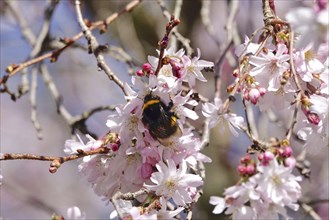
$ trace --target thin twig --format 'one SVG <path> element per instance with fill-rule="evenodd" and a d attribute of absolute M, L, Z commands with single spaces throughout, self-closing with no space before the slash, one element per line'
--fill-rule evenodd
<path fill-rule="evenodd" d="M 294 127 L 297 122 L 297 116 L 299 107 L 303 93 L 303 91 L 297 74 L 294 66 L 293 53 L 294 33 L 291 29 L 290 32 L 290 46 L 289 50 L 290 56 L 290 63 L 291 69 L 294 79 L 295 83 L 297 87 L 297 92 L 296 90 L 297 95 L 296 100 L 295 107 L 292 118 L 290 124 L 290 125 L 286 133 L 286 139 L 289 140 L 290 140 L 293 130 Z"/>
<path fill-rule="evenodd" d="M 119 200 L 133 200 L 139 196 L 146 194 L 148 192 L 144 189 L 142 189 L 138 191 L 133 193 L 126 193 L 124 194 L 119 191 L 118 191 L 112 196 L 111 201 L 121 220 L 122 218 L 123 220 L 125 212 L 124 214 L 119 203 Z"/>
<path fill-rule="evenodd" d="M 210 7 L 213 2 L 211 1 L 202 1 L 202 6 L 200 12 L 201 20 L 207 31 L 209 35 L 219 48 L 220 44 L 220 42 L 218 38 L 218 36 L 215 32 L 214 28 L 212 25 L 210 18 Z"/>
<path fill-rule="evenodd" d="M 38 75 L 37 68 L 35 67 L 33 67 L 31 71 L 32 72 L 31 85 L 31 90 L 29 99 L 31 106 L 31 120 L 37 132 L 37 136 L 40 141 L 43 137 L 42 133 L 42 129 L 39 122 L 37 118 L 37 104 L 36 100 L 37 80 L 37 73 Z"/>
<path fill-rule="evenodd" d="M 73 116 L 66 108 L 63 104 L 63 99 L 58 90 L 50 74 L 46 65 L 41 63 L 40 68 L 40 72 L 43 79 L 51 94 L 55 100 L 57 107 L 57 111 L 64 119 L 71 128 L 72 135 L 74 133 L 77 128 L 80 131 L 85 134 L 88 133 L 88 134 L 92 134 L 92 132 L 88 130 L 86 123 L 85 124 L 86 120 L 94 114 L 101 111 L 108 110 L 114 110 L 114 106 L 104 106 L 96 107 L 87 111 L 86 111 L 79 115 Z"/>
<path fill-rule="evenodd" d="M 216 61 L 214 65 L 215 71 L 215 97 L 216 97 L 220 98 L 221 88 L 221 82 L 220 78 L 221 68 L 227 54 L 229 50 L 233 44 L 233 43 L 232 39 L 231 41 L 226 44 L 226 45 L 222 50 L 220 57 Z"/>
<path fill-rule="evenodd" d="M 24 17 L 23 19 L 22 13 L 17 13 L 16 10 L 15 11 L 17 1 L 13 1 L 7 0 L 6 3 L 8 6 L 8 8 L 12 14 L 15 18 L 17 22 L 20 27 L 22 36 L 23 36 L 30 45 L 32 45 L 35 43 L 36 39 L 36 38 L 32 30 L 30 29 L 26 19 Z"/>
<path fill-rule="evenodd" d="M 177 30 L 177 28 L 175 28 L 170 32 L 176 37 L 178 41 L 180 41 L 185 48 L 187 53 L 187 55 L 191 56 L 192 55 L 194 51 L 190 45 L 190 40 L 187 38 L 183 37 Z M 163 0 L 159 0 L 157 1 L 159 5 L 164 17 L 167 18 L 168 21 L 170 21 L 171 17 L 171 15 L 164 3 Z"/>
<path fill-rule="evenodd" d="M 186 218 L 186 220 L 192 220 L 193 215 L 193 211 L 192 209 L 194 204 L 200 199 L 203 194 L 203 188 L 199 187 L 194 197 L 193 196 L 193 201 L 192 203 L 188 205 L 188 212 Z M 206 176 L 204 163 L 202 161 L 198 161 L 197 164 L 197 173 L 204 181 L 206 177 Z"/>
<path fill-rule="evenodd" d="M 208 145 L 209 144 L 210 136 L 209 121 L 209 119 L 206 119 L 203 126 L 204 126 L 203 128 L 202 137 L 200 145 L 201 146 L 200 148 L 202 149 Z"/>
<path fill-rule="evenodd" d="M 180 19 L 180 16 L 183 3 L 183 0 L 176 0 L 175 3 L 175 5 L 173 15 L 176 19 Z M 170 42 L 170 46 L 172 49 L 173 47 L 176 52 L 177 48 L 177 42 L 178 38 L 177 36 L 173 34 L 173 36 L 176 36 L 172 38 Z M 178 28 L 174 28 L 175 31 Z"/>
<path fill-rule="evenodd" d="M 46 59 L 50 58 L 52 62 L 55 62 L 58 58 L 59 55 L 72 44 L 83 36 L 83 32 L 81 32 L 71 38 L 67 38 L 69 39 L 66 45 L 61 48 L 35 58 L 19 64 L 12 64 L 6 68 L 7 74 L 0 78 L 0 85 L 6 83 L 8 79 L 25 68 L 29 66 L 39 62 Z M 101 30 L 104 30 L 104 25 L 106 27 L 121 15 L 127 12 L 129 12 L 133 10 L 141 1 L 142 0 L 134 0 L 130 2 L 120 11 L 115 13 L 103 20 L 92 23 L 90 27 L 89 28 L 90 31 L 94 30 L 94 29 L 103 27 Z M 24 28 L 24 33 L 26 32 Z"/>
<path fill-rule="evenodd" d="M 58 3 L 58 1 L 56 0 L 52 0 L 44 12 L 44 19 L 40 32 L 38 33 L 36 41 L 32 44 L 33 46 L 33 48 L 30 54 L 30 57 L 33 58 L 39 54 L 42 50 L 42 48 L 47 37 L 49 33 L 50 25 L 51 22 L 50 22 L 54 11 Z"/>
<path fill-rule="evenodd" d="M 313 205 L 323 203 L 329 203 L 329 199 L 318 199 L 314 200 L 307 202 L 308 205 Z"/>
<path fill-rule="evenodd" d="M 61 96 L 50 74 L 46 65 L 42 63 L 40 66 L 40 73 L 43 78 L 44 82 L 48 88 L 51 94 L 55 100 L 57 108 L 57 112 L 64 118 L 66 122 L 70 125 L 72 124 L 72 120 L 73 116 L 69 112 L 64 106 L 62 102 L 63 101 Z"/>
<path fill-rule="evenodd" d="M 123 82 L 118 78 L 106 63 L 103 55 L 101 54 L 102 50 L 97 40 L 93 35 L 91 31 L 86 25 L 83 19 L 80 7 L 80 1 L 76 0 L 75 3 L 78 22 L 86 39 L 88 43 L 88 45 L 89 51 L 93 53 L 96 58 L 98 67 L 99 68 L 105 72 L 109 79 L 115 82 L 121 89 L 126 96 L 128 95 L 127 91 L 125 90 Z"/>
<path fill-rule="evenodd" d="M 172 16 L 169 22 L 166 26 L 166 31 L 163 38 L 158 42 L 160 49 L 159 47 L 160 51 L 159 53 L 158 64 L 156 70 L 154 74 L 157 75 L 158 75 L 159 72 L 163 65 L 163 61 L 165 49 L 167 48 L 169 40 L 169 36 L 174 27 L 175 27 L 181 22 L 177 19 L 176 19 Z"/>
<path fill-rule="evenodd" d="M 14 153 L 5 153 L 0 156 L 0 161 L 9 160 L 31 160 L 48 161 L 52 161 L 50 165 L 49 171 L 54 174 L 62 164 L 69 161 L 78 159 L 87 156 L 98 154 L 107 154 L 110 152 L 109 148 L 103 147 L 99 147 L 99 148 L 93 150 L 85 151 L 81 150 L 83 149 L 78 149 L 76 154 L 70 155 L 65 157 L 47 156 L 36 155 L 32 154 Z"/>
<path fill-rule="evenodd" d="M 75 154 L 64 157 L 52 156 L 44 156 L 31 154 L 17 153 L 5 153 L 0 157 L 0 161 L 9 160 L 30 160 L 49 161 L 58 161 L 61 163 L 67 162 L 68 161 L 75 160 L 82 157 L 97 154 L 104 154 L 109 152 L 109 148 L 101 147 L 94 150 L 86 151 L 82 151 L 82 153 Z"/>
<path fill-rule="evenodd" d="M 276 18 L 275 17 L 271 9 L 271 5 L 269 0 L 262 0 L 263 16 L 265 18 L 263 18 L 265 26 L 267 26 L 271 25 L 272 19 Z"/>
<path fill-rule="evenodd" d="M 306 213 L 310 215 L 314 220 L 322 220 L 322 218 L 315 212 L 313 208 L 305 203 L 300 203 L 300 205 Z"/>
<path fill-rule="evenodd" d="M 256 125 L 254 116 L 252 107 L 251 107 L 250 103 L 247 103 L 244 98 L 243 101 L 242 99 L 245 113 L 245 115 L 248 131 L 251 135 L 252 133 L 252 135 L 254 139 L 258 139 L 258 133 Z"/>
<path fill-rule="evenodd" d="M 218 59 L 216 61 L 214 66 L 215 68 L 215 97 L 221 98 L 221 84 L 220 75 L 222 66 L 225 59 L 230 51 L 231 46 L 233 46 L 233 34 L 231 33 L 233 29 L 236 29 L 236 23 L 234 19 L 236 16 L 238 9 L 238 1 L 232 1 L 231 4 L 230 10 L 229 17 L 227 21 L 226 28 L 227 36 L 227 40 L 225 44 L 220 48 L 220 55 Z M 213 36 L 212 38 L 218 39 Z M 220 45 L 218 40 L 218 46 Z"/>

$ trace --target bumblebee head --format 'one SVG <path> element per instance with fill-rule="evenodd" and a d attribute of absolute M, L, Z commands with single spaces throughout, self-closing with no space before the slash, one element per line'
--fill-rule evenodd
<path fill-rule="evenodd" d="M 143 111 L 148 108 L 152 106 L 153 105 L 161 104 L 163 102 L 161 102 L 159 97 L 150 93 L 151 94 L 147 94 L 144 99 Z"/>

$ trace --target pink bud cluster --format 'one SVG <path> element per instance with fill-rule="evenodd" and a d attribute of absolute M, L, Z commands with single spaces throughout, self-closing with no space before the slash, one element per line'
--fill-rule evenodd
<path fill-rule="evenodd" d="M 244 100 L 249 101 L 254 105 L 258 103 L 259 99 L 259 98 L 264 96 L 266 92 L 266 89 L 262 87 L 260 88 L 245 88 L 243 91 L 243 98 Z"/>
<path fill-rule="evenodd" d="M 170 58 L 169 56 L 165 56 L 163 60 L 163 65 L 169 64 L 171 66 L 172 74 L 174 77 L 178 78 L 182 78 L 183 74 L 183 65 L 179 60 Z M 155 75 L 154 70 L 152 70 L 152 65 L 149 63 L 145 63 L 142 65 L 142 69 L 136 71 L 136 75 L 142 77 L 140 76 L 144 76 Z"/>
<path fill-rule="evenodd" d="M 255 167 L 255 162 L 250 157 L 250 155 L 243 156 L 240 160 L 241 165 L 238 166 L 238 171 L 241 177 L 242 176 L 246 176 L 246 177 L 254 175 L 256 170 Z"/>
<path fill-rule="evenodd" d="M 95 142 L 100 144 L 98 144 L 91 147 L 96 149 L 101 146 L 102 146 L 106 147 L 114 152 L 118 151 L 120 147 L 121 144 L 120 139 L 118 135 L 113 133 L 109 133 L 104 136 L 98 141 Z"/>
<path fill-rule="evenodd" d="M 172 72 L 174 76 L 178 78 L 182 78 L 183 74 L 182 72 L 183 70 L 182 64 L 178 62 L 174 59 L 169 59 L 169 63 L 172 68 Z"/>
<path fill-rule="evenodd" d="M 284 145 L 279 148 L 275 148 L 258 154 L 257 159 L 259 161 L 259 165 L 264 166 L 268 166 L 271 162 L 274 158 L 275 159 L 280 163 L 282 163 L 285 167 L 294 168 L 296 164 L 296 159 L 292 156 L 293 151 L 291 147 L 287 145 Z M 252 159 L 250 155 L 246 155 L 240 159 L 240 164 L 237 169 L 241 177 L 250 177 L 256 174 L 257 168 L 256 163 L 254 159 Z"/>
<path fill-rule="evenodd" d="M 275 157 L 275 156 L 272 152 L 268 151 L 264 151 L 266 152 L 261 153 L 258 155 L 258 159 L 263 166 L 265 166 L 269 164 Z"/>
<path fill-rule="evenodd" d="M 291 147 L 286 145 L 284 146 L 283 146 L 277 150 L 277 153 L 279 160 L 282 160 L 285 166 L 288 167 L 294 168 L 296 164 L 296 159 L 292 156 L 292 152 L 293 152 Z"/>
<path fill-rule="evenodd" d="M 145 76 L 152 75 L 154 74 L 154 70 L 153 72 L 151 65 L 149 63 L 145 63 L 142 65 L 142 69 L 136 71 L 136 75 L 138 76 L 142 76 L 147 75 Z"/>

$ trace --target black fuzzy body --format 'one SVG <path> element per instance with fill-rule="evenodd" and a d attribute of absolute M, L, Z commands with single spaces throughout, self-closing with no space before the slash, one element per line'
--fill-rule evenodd
<path fill-rule="evenodd" d="M 149 132 L 154 139 L 165 139 L 170 137 L 176 133 L 179 129 L 177 122 L 177 117 L 174 112 L 171 111 L 172 103 L 167 106 L 161 101 L 159 97 L 151 94 L 145 96 L 143 108 L 143 114 L 142 121 L 149 131 Z"/>

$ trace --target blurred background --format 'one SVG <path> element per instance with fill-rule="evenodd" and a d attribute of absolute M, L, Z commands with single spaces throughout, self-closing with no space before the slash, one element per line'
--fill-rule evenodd
<path fill-rule="evenodd" d="M 87 219 L 108 219 L 113 208 L 94 194 L 92 189 L 82 175 L 79 175 L 76 161 L 67 162 L 54 174 L 48 173 L 49 161 L 1 161 L 1 176 L 2 174 L 0 216 L 5 219 L 48 219 L 54 213 L 66 216 L 67 207 L 77 206 L 86 213 Z M 31 119 L 31 105 L 29 101 L 29 92 L 14 102 L 8 94 L 1 94 L 0 131 L 0 141 L 1 153 L 28 153 L 42 155 L 64 156 L 64 142 L 71 137 L 71 128 L 62 116 L 57 114 L 56 103 L 39 73 L 37 79 L 37 117 L 42 129 L 43 140 L 39 140 Z M 107 33 L 100 35 L 96 29 L 94 33 L 100 44 L 108 44 L 114 51 L 105 55 L 107 63 L 122 81 L 130 82 L 131 67 L 135 71 L 146 61 L 148 55 L 156 56 L 157 43 L 163 36 L 167 19 L 163 16 L 158 1 L 148 0 L 139 4 L 132 12 L 122 15 L 108 26 Z M 125 103 L 123 94 L 116 84 L 110 81 L 102 71 L 98 71 L 94 56 L 87 53 L 85 38 L 80 38 L 75 46 L 64 51 L 56 63 L 45 62 L 63 100 L 63 104 L 69 113 L 75 116 L 94 107 Z M 211 195 L 220 196 L 225 188 L 235 184 L 239 178 L 236 168 L 240 157 L 244 155 L 251 142 L 242 132 L 238 138 L 231 139 L 230 134 L 219 135 L 218 128 L 212 130 L 210 145 L 202 152 L 212 158 L 213 162 L 206 165 L 206 176 L 204 194 L 199 201 L 194 213 L 195 219 L 216 219 L 220 217 L 211 214 L 213 207 L 208 202 Z M 200 48 L 202 59 L 215 62 L 220 57 L 220 49 L 226 44 L 227 36 L 226 26 L 232 1 L 227 0 L 209 1 L 209 17 L 215 39 L 209 36 L 200 14 L 205 3 L 198 0 L 186 0 L 182 2 L 180 17 L 181 23 L 177 30 L 190 41 L 192 49 Z M 8 65 L 25 61 L 29 57 L 32 47 L 22 36 L 21 28 L 13 15 L 11 7 L 24 19 L 29 28 L 37 36 L 43 23 L 45 8 L 49 5 L 49 1 L 11 1 L 9 8 L 7 1 L 1 0 L 0 30 L 1 76 L 5 75 L 5 70 Z M 53 40 L 73 36 L 80 32 L 73 1 L 64 0 L 58 3 L 51 19 L 50 36 Z M 313 171 L 311 181 L 304 181 L 306 198 L 329 199 L 328 184 L 328 151 L 322 155 L 310 158 Z M 261 1 L 244 0 L 238 2 L 239 9 L 236 19 L 238 41 L 244 42 L 244 37 L 263 25 Z M 99 0 L 95 1 L 83 1 L 83 16 L 92 21 L 101 20 L 122 9 L 129 1 Z M 89 131 L 100 137 L 107 132 L 106 121 L 109 111 L 103 111 L 93 115 L 86 121 Z M 264 140 L 270 137 L 283 137 L 284 131 L 276 124 L 271 123 L 256 111 L 258 122 L 262 129 L 261 134 Z M 214 73 L 208 72 L 204 74 L 209 82 L 197 84 L 197 92 L 210 99 L 214 98 Z M 278 15 L 281 19 L 290 9 L 310 3 L 312 1 L 299 1 L 281 0 L 275 1 Z M 226 60 L 221 73 L 222 87 L 222 98 L 226 98 L 225 89 L 235 79 L 231 76 L 232 68 Z M 21 82 L 21 72 L 9 79 L 9 89 L 16 91 Z M 114 58 L 117 47 L 124 50 L 130 61 L 129 65 Z M 328 217 L 328 202 L 314 207 L 324 217 Z M 232 110 L 238 114 L 245 115 L 238 96 Z M 172 14 L 178 1 L 163 1 L 164 4 Z M 201 128 L 203 117 L 192 125 Z M 295 218 L 308 218 L 301 211 Z M 27 68 L 27 76 L 31 80 L 31 68 Z M 197 109 L 200 113 L 201 105 Z M 178 48 L 182 47 L 178 42 Z"/>

